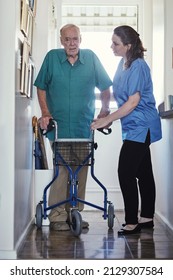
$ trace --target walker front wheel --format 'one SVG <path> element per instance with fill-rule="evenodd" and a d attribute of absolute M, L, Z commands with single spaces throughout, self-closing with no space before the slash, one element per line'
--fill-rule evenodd
<path fill-rule="evenodd" d="M 36 225 L 39 230 L 42 226 L 42 219 L 43 215 L 42 204 L 40 203 L 38 203 L 36 207 L 36 216 L 35 214 L 36 221 Z"/>
<path fill-rule="evenodd" d="M 110 203 L 108 207 L 108 225 L 109 229 L 112 229 L 114 225 L 114 220 L 115 216 L 114 211 L 114 207 L 112 203 Z"/>
<path fill-rule="evenodd" d="M 73 233 L 75 236 L 79 236 L 81 234 L 82 230 L 82 218 L 80 212 L 77 210 L 72 210 L 71 215 L 71 229 Z"/>

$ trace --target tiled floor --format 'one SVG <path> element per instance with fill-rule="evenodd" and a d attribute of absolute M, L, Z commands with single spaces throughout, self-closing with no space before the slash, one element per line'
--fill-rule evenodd
<path fill-rule="evenodd" d="M 117 230 L 119 230 L 122 222 L 124 222 L 123 216 L 124 216 L 123 212 L 117 212 L 115 218 L 113 230 L 108 230 L 107 220 L 104 220 L 100 211 L 84 211 L 82 214 L 82 218 L 88 221 L 90 226 L 88 230 L 83 230 L 79 237 L 74 236 L 71 231 L 61 232 L 50 231 L 48 225 L 44 225 L 41 230 L 37 230 L 36 226 L 33 227 L 25 240 L 21 249 L 18 254 L 18 259 L 173 259 L 173 233 L 167 230 L 165 226 L 155 219 L 155 225 L 154 230 L 148 229 L 142 230 L 140 234 L 136 234 L 127 236 L 119 237 L 117 235 Z"/>

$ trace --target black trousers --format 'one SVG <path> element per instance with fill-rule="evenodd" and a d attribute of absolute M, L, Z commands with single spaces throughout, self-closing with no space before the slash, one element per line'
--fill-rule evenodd
<path fill-rule="evenodd" d="M 145 143 L 142 143 L 126 140 L 124 142 L 121 149 L 119 158 L 118 173 L 119 181 L 124 201 L 125 213 L 125 222 L 128 224 L 138 224 L 139 199 L 139 194 L 141 198 L 141 211 L 140 216 L 148 218 L 153 218 L 155 209 L 155 183 L 153 174 L 151 158 L 150 149 L 150 133 L 148 132 Z"/>

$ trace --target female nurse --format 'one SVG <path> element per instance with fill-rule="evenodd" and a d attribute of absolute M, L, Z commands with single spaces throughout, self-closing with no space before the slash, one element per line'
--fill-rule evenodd
<path fill-rule="evenodd" d="M 153 86 L 149 67 L 144 59 L 144 54 L 145 50 L 142 43 L 139 35 L 132 27 L 124 25 L 115 28 L 113 34 L 111 47 L 115 56 L 122 57 L 114 77 L 113 84 L 113 93 L 118 106 L 118 110 L 103 118 L 98 118 L 93 121 L 91 125 L 91 130 L 107 126 L 114 121 L 120 119 L 122 130 L 122 138 L 123 142 L 119 157 L 118 170 L 118 176 L 124 202 L 125 218 L 125 222 L 122 226 L 117 235 L 123 235 L 132 234 L 140 232 L 142 228 L 154 228 L 155 196 L 155 183 L 153 174 L 150 150 L 150 144 L 159 140 L 162 138 L 160 118 L 156 109 L 155 100 L 153 93 Z M 139 207 L 139 199 L 138 191 L 141 199 L 140 217 L 138 217 Z"/>

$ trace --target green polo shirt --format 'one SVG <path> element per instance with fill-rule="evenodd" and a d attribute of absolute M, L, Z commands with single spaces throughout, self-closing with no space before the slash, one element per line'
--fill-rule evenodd
<path fill-rule="evenodd" d="M 34 85 L 39 88 L 46 91 L 46 95 L 48 108 L 52 116 L 58 122 L 58 138 L 90 138 L 90 125 L 94 117 L 95 109 L 95 88 L 97 88 L 101 91 L 105 90 L 111 86 L 112 82 L 109 77 L 98 58 L 91 50 L 85 49 L 80 49 L 79 53 L 79 57 L 75 64 L 71 65 L 68 60 L 64 49 L 56 49 L 48 52 L 46 56 L 36 79 Z M 52 133 L 47 136 L 51 140 L 55 139 Z"/>

